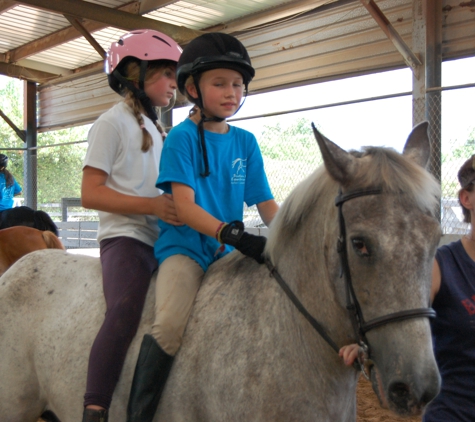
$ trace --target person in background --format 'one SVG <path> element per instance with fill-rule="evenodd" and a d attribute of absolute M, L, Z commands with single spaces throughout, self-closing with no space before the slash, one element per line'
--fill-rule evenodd
<path fill-rule="evenodd" d="M 111 88 L 123 96 L 124 100 L 99 117 L 90 130 L 88 137 L 88 148 L 84 162 L 82 185 L 82 206 L 100 211 L 98 237 L 103 278 L 103 287 L 106 303 L 105 319 L 93 344 L 90 354 L 84 403 L 83 422 L 106 422 L 113 393 L 120 376 L 128 348 L 138 328 L 150 280 L 158 265 L 152 248 L 159 235 L 157 222 L 159 218 L 171 226 L 179 224 L 171 194 L 163 194 L 155 186 L 165 133 L 158 119 L 159 107 L 167 107 L 176 94 L 175 70 L 182 49 L 169 36 L 153 30 L 136 30 L 122 36 L 118 42 L 112 43 L 105 62 L 105 68 Z"/>
<path fill-rule="evenodd" d="M 438 315 L 431 322 L 433 346 L 442 381 L 440 394 L 427 406 L 423 416 L 423 422 L 473 422 L 475 411 L 475 231 L 471 222 L 475 220 L 475 154 L 459 168 L 458 179 L 461 187 L 458 194 L 465 223 L 470 223 L 470 231 L 459 240 L 438 248 L 433 265 L 431 299 L 432 306 Z M 358 345 L 354 344 L 342 347 L 340 353 L 346 365 L 351 365 L 358 355 Z"/>
<path fill-rule="evenodd" d="M 474 420 L 475 408 L 475 231 L 472 224 L 475 220 L 475 154 L 462 165 L 458 173 L 458 179 L 461 187 L 458 194 L 465 223 L 470 223 L 470 231 L 458 241 L 439 247 L 437 251 L 433 269 L 432 288 L 431 294 L 432 306 L 438 315 L 431 323 L 434 351 L 442 379 L 441 393 L 428 405 L 423 417 L 424 422 L 470 422 Z"/>
<path fill-rule="evenodd" d="M 189 117 L 171 130 L 164 147 L 157 186 L 173 195 L 178 217 L 186 225 L 179 227 L 160 221 L 160 238 L 155 244 L 155 255 L 160 265 L 156 289 L 155 318 L 151 333 L 144 336 L 136 368 L 128 406 L 128 422 L 141 422 L 152 421 L 175 356 L 180 346 L 189 315 L 204 274 L 208 266 L 235 248 L 262 264 L 265 238 L 245 232 L 242 220 L 244 201 L 249 206 L 256 204 L 264 223 L 269 225 L 278 209 L 270 189 L 264 169 L 262 157 L 255 137 L 249 132 L 229 125 L 226 120 L 238 111 L 247 92 L 249 83 L 255 74 L 249 56 L 241 42 L 232 36 L 220 33 L 207 33 L 194 39 L 186 46 L 178 63 L 177 72 L 178 89 L 195 105 Z M 250 259 L 247 265 L 257 265 Z"/>
<path fill-rule="evenodd" d="M 13 207 L 14 200 L 13 198 L 21 193 L 22 189 L 13 176 L 7 169 L 8 161 L 8 156 L 0 153 L 0 212 Z"/>

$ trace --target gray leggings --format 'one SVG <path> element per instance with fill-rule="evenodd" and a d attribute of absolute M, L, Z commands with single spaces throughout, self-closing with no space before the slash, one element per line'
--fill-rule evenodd
<path fill-rule="evenodd" d="M 131 342 L 137 331 L 150 281 L 153 273 L 157 270 L 158 264 L 154 256 L 153 247 L 135 239 L 127 237 L 118 237 L 100 241 L 100 249 L 103 278 L 103 287 L 107 308 L 104 321 L 90 351 L 86 393 L 84 397 L 84 406 L 91 405 L 97 405 L 108 409 L 112 399 L 112 395 L 119 379 L 123 366 L 126 354 Z"/>

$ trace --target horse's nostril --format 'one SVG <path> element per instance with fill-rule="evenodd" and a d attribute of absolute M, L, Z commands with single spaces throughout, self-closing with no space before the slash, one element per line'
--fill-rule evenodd
<path fill-rule="evenodd" d="M 402 382 L 393 382 L 389 388 L 389 398 L 397 407 L 402 408 L 407 408 L 409 402 L 411 398 L 411 394 L 410 389 L 408 385 Z"/>

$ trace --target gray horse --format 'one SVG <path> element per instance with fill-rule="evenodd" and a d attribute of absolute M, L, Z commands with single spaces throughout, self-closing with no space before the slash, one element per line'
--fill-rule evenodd
<path fill-rule="evenodd" d="M 355 391 L 359 372 L 344 365 L 335 350 L 348 343 L 359 341 L 366 354 L 365 365 L 382 405 L 402 415 L 420 414 L 428 402 L 439 392 L 440 380 L 431 345 L 429 297 L 432 261 L 440 236 L 440 229 L 436 217 L 440 192 L 438 184 L 424 169 L 430 154 L 426 123 L 416 127 L 408 138 L 403 155 L 386 148 L 367 148 L 362 152 L 347 153 L 314 130 L 325 164 L 293 191 L 280 210 L 270 229 L 266 249 L 267 265 L 261 265 L 235 251 L 211 266 L 203 282 L 155 418 L 155 422 L 292 421 L 356 421 Z M 100 325 L 105 307 L 102 297 L 99 260 L 57 251 L 41 251 L 26 255 L 0 278 L 0 374 L 0 420 L 6 422 L 33 422 L 46 410 L 55 413 L 62 422 L 80 421 L 89 349 Z M 131 347 L 110 411 L 111 422 L 123 421 L 133 371 L 142 335 L 149 330 L 152 319 L 153 282 L 138 334 Z"/>

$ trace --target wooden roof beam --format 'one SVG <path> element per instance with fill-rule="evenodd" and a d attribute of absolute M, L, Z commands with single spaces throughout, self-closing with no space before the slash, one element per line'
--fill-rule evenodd
<path fill-rule="evenodd" d="M 5 58 L 0 57 L 0 61 L 5 61 L 11 63 L 15 63 L 27 57 L 55 47 L 78 38 L 82 35 L 72 26 L 70 26 L 54 33 L 25 44 L 17 48 L 11 50 L 5 53 Z M 82 20 L 81 26 L 90 33 L 108 27 L 102 23 L 90 20 Z M 135 1 L 120 7 L 118 10 L 129 13 L 137 13 L 139 9 L 139 1 Z"/>
<path fill-rule="evenodd" d="M 94 38 L 85 28 L 79 21 L 78 19 L 72 16 L 65 14 L 64 16 L 71 24 L 89 43 L 98 53 L 103 59 L 106 57 L 106 52 L 98 42 Z"/>
<path fill-rule="evenodd" d="M 410 49 L 386 17 L 373 0 L 360 0 L 363 5 L 368 11 L 402 56 L 409 68 L 411 68 L 416 79 L 419 79 L 420 71 L 422 64 L 418 57 Z"/>
<path fill-rule="evenodd" d="M 126 31 L 145 28 L 160 31 L 166 34 L 172 38 L 178 43 L 185 43 L 201 34 L 202 32 L 144 17 L 128 13 L 96 4 L 80 0 L 70 0 L 66 1 L 50 0 L 22 0 L 17 3 L 26 4 L 30 6 L 47 10 L 53 12 L 70 15 L 79 18 L 84 18 L 100 22 L 108 26 L 128 30 Z"/>
<path fill-rule="evenodd" d="M 296 15 L 302 14 L 318 8 L 336 0 L 295 0 L 285 4 L 270 8 L 230 22 L 221 24 L 208 28 L 207 31 L 218 31 L 228 33 L 233 33 L 243 31 L 283 19 Z"/>
<path fill-rule="evenodd" d="M 59 75 L 37 70 L 21 66 L 13 65 L 15 64 L 1 63 L 0 61 L 0 74 L 7 76 L 30 81 L 38 83 L 43 83 L 58 77 Z"/>
<path fill-rule="evenodd" d="M 8 0 L 0 0 L 0 13 L 1 13 L 15 6 L 17 3 L 16 1 Z"/>

